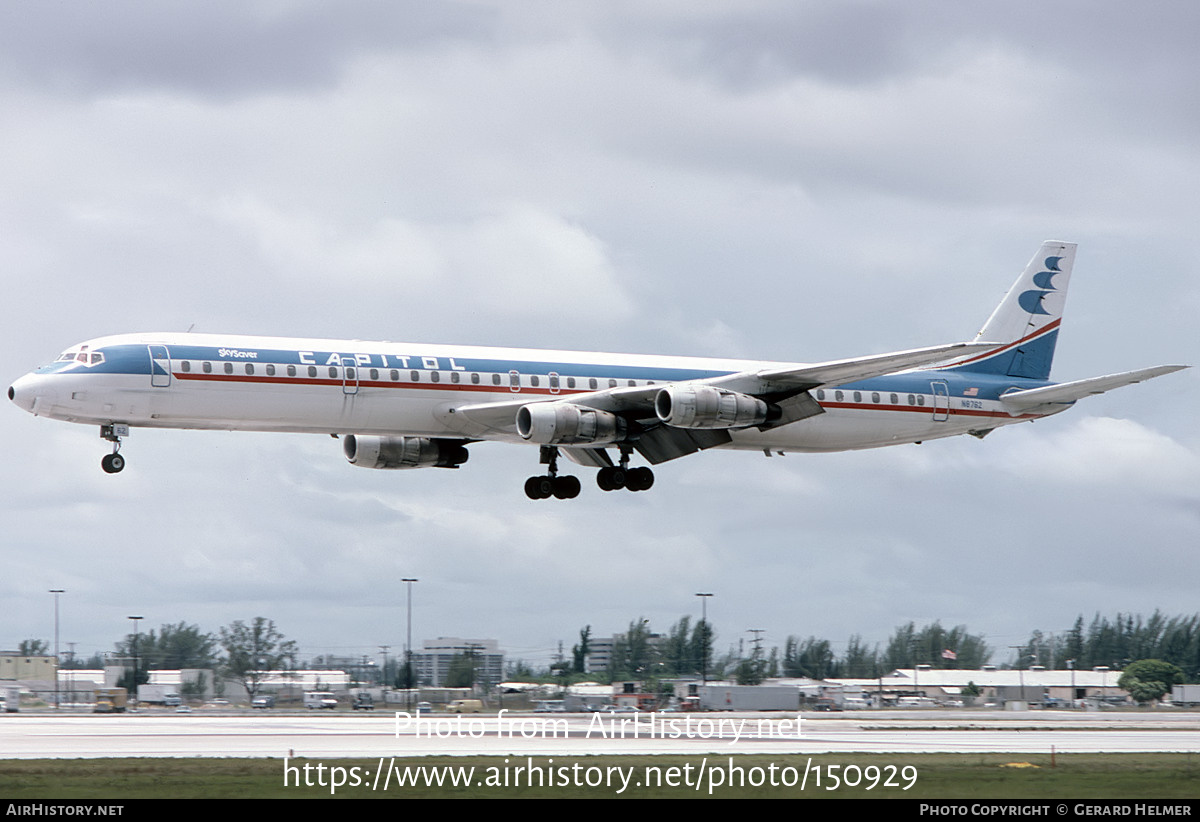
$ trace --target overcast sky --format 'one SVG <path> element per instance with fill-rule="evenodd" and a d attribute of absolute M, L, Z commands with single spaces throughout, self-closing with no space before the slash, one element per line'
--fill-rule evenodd
<path fill-rule="evenodd" d="M 781 2 L 127 2 L 0 4 L 0 272 L 5 288 L 0 378 L 11 381 L 85 338 L 129 331 L 205 331 L 821 361 L 972 338 L 1043 239 L 1080 243 L 1053 376 L 1063 381 L 1164 363 L 1199 363 L 1200 73 L 1200 7 L 1183 3 Z M 529 502 L 521 483 L 538 469 L 536 449 L 479 443 L 462 471 L 366 471 L 348 465 L 330 437 L 133 430 L 122 475 L 104 475 L 97 429 L 36 418 L 5 402 L 0 648 L 54 635 L 51 588 L 64 588 L 61 637 L 83 655 L 109 650 L 139 613 L 145 628 L 186 620 L 207 630 L 266 615 L 310 657 L 404 645 L 403 576 L 417 577 L 414 637 L 496 638 L 509 656 L 543 665 L 585 625 L 606 636 L 645 616 L 658 631 L 699 608 L 694 593 L 707 590 L 720 651 L 759 628 L 779 647 L 789 634 L 881 642 L 902 622 L 964 624 L 998 648 L 1070 627 L 1078 613 L 1194 613 L 1200 606 L 1200 436 L 1196 432 L 1198 374 L 1192 370 L 1081 402 L 1065 415 L 989 435 L 856 453 L 764 459 L 760 453 L 706 453 L 659 466 L 652 492 L 601 494 L 588 471 L 578 500 Z"/>

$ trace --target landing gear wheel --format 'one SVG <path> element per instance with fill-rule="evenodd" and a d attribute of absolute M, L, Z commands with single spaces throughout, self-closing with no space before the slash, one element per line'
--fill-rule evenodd
<path fill-rule="evenodd" d="M 582 487 L 579 479 L 574 476 L 562 476 L 554 478 L 553 485 L 553 495 L 559 499 L 572 499 L 578 496 Z"/>
<path fill-rule="evenodd" d="M 118 453 L 112 453 L 102 458 L 102 469 L 107 473 L 112 474 L 119 473 L 125 466 L 125 459 Z"/>
<path fill-rule="evenodd" d="M 627 473 L 626 487 L 631 491 L 645 491 L 652 487 L 655 479 L 653 472 L 650 468 L 644 467 L 630 469 Z"/>
<path fill-rule="evenodd" d="M 548 498 L 556 494 L 556 478 L 548 475 L 530 477 L 527 479 L 524 486 L 527 497 L 535 500 Z"/>
<path fill-rule="evenodd" d="M 605 491 L 618 490 L 625 487 L 627 483 L 627 471 L 620 467 L 614 466 L 609 466 L 599 470 L 597 474 L 597 483 L 600 488 Z"/>

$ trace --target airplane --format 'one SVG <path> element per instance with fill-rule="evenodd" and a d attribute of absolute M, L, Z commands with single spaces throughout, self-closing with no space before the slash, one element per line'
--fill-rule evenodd
<path fill-rule="evenodd" d="M 634 451 L 652 466 L 711 448 L 758 450 L 767 455 L 875 448 L 964 434 L 982 438 L 999 427 L 1060 414 L 1079 399 L 1189 367 L 1171 364 L 1055 385 L 1049 377 L 1076 249 L 1075 243 L 1046 241 L 972 341 L 813 364 L 380 342 L 180 333 L 141 333 L 96 338 L 70 347 L 55 360 L 16 380 L 8 390 L 10 401 L 38 416 L 97 426 L 113 450 L 102 459 L 102 470 L 114 474 L 125 468 L 120 443 L 132 427 L 320 433 L 342 438 L 345 457 L 355 466 L 379 469 L 457 468 L 467 461 L 471 443 L 493 441 L 537 445 L 545 473 L 527 478 L 524 489 L 529 499 L 574 498 L 581 492 L 580 479 L 559 472 L 559 456 L 596 471 L 601 490 L 647 491 L 655 481 L 651 467 L 629 467 Z"/>

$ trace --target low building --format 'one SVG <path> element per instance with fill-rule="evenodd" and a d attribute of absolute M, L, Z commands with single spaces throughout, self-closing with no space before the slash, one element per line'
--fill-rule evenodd
<path fill-rule="evenodd" d="M 54 681 L 57 664 L 53 655 L 26 655 L 13 651 L 0 651 L 0 680 L 8 681 L 23 680 L 41 680 Z"/>
<path fill-rule="evenodd" d="M 1038 666 L 1022 670 L 1001 670 L 986 666 L 982 669 L 937 669 L 926 665 L 912 669 L 897 669 L 881 677 L 872 679 L 836 679 L 830 680 L 886 703 L 894 703 L 902 697 L 925 697 L 941 704 L 954 704 L 963 701 L 967 691 L 972 685 L 979 690 L 979 699 L 988 702 L 1022 701 L 1031 703 L 1070 704 L 1083 699 L 1120 700 L 1128 695 L 1116 685 L 1122 671 L 1103 668 L 1091 670 L 1051 670 Z"/>

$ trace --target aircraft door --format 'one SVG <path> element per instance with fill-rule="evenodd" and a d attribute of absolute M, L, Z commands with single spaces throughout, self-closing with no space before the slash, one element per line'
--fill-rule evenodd
<path fill-rule="evenodd" d="M 171 382 L 171 367 L 168 349 L 163 345 L 149 345 L 148 349 L 150 360 L 151 387 L 169 387 Z"/>
<path fill-rule="evenodd" d="M 343 394 L 352 396 L 357 394 L 359 385 L 359 380 L 357 363 L 353 357 L 341 357 L 342 364 L 343 390 Z"/>
<path fill-rule="evenodd" d="M 948 420 L 949 416 L 949 398 L 948 385 L 944 380 L 931 381 L 931 386 L 933 393 L 933 421 L 940 422 Z"/>

